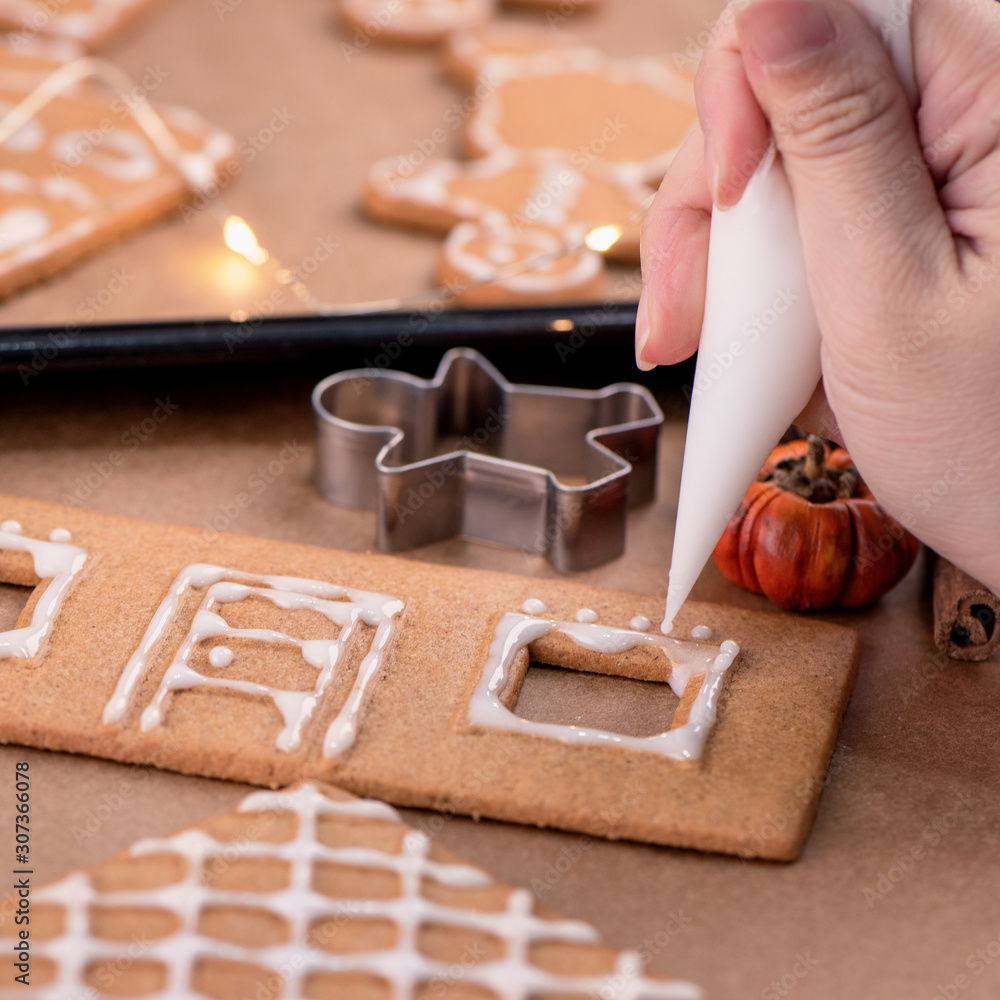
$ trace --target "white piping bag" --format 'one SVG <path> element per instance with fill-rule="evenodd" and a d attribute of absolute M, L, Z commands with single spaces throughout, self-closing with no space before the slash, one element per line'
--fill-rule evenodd
<path fill-rule="evenodd" d="M 678 611 L 686 599 L 741 500 L 777 441 L 810 399 L 820 379 L 820 334 L 809 291 L 791 192 L 782 163 L 772 144 L 737 205 L 722 213 L 713 209 L 708 256 L 705 310 L 691 400 L 665 612 L 661 630 L 668 634 Z M 915 106 L 916 94 L 909 29 L 910 0 L 855 0 L 881 32 L 911 105 Z"/>

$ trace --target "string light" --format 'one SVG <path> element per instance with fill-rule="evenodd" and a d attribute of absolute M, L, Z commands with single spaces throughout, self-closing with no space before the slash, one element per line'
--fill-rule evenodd
<path fill-rule="evenodd" d="M 605 252 L 618 241 L 622 234 L 622 228 L 615 225 L 603 225 L 590 230 L 584 237 L 584 242 L 590 249 L 600 253 Z"/>
<path fill-rule="evenodd" d="M 239 215 L 229 215 L 223 224 L 223 231 L 225 242 L 233 251 L 242 255 L 254 265 L 260 266 L 268 261 L 269 255 L 259 244 L 256 236 L 251 228 Z"/>
<path fill-rule="evenodd" d="M 207 195 L 215 185 L 214 171 L 209 171 L 204 157 L 184 151 L 164 121 L 129 77 L 115 65 L 94 57 L 84 57 L 65 64 L 54 71 L 20 102 L 0 118 L 0 146 L 30 121 L 49 103 L 70 87 L 88 77 L 94 78 L 121 99 L 138 125 L 165 159 L 174 165 L 192 190 Z M 229 248 L 257 267 L 272 262 L 274 281 L 290 289 L 306 307 L 321 315 L 352 314 L 403 309 L 432 301 L 447 301 L 456 295 L 456 289 L 441 286 L 422 293 L 376 301 L 330 304 L 316 298 L 297 274 L 283 265 L 260 244 L 254 231 L 244 219 L 229 209 L 221 195 L 214 190 L 210 208 L 222 227 L 224 241 Z M 654 198 L 651 194 L 621 225 L 599 225 L 579 238 L 560 247 L 496 269 L 490 275 L 468 281 L 466 288 L 502 280 L 531 271 L 586 248 L 602 254 L 616 243 L 625 231 L 642 218 Z M 235 310 L 233 317 L 246 311 Z"/>

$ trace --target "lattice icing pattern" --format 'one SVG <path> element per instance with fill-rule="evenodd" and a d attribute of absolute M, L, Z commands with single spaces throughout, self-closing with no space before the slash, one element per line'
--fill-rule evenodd
<path fill-rule="evenodd" d="M 226 689 L 272 700 L 285 723 L 276 740 L 277 749 L 290 752 L 300 746 L 303 732 L 332 681 L 349 642 L 362 625 L 376 629 L 346 701 L 325 734 L 323 752 L 328 758 L 339 755 L 353 743 L 363 706 L 383 664 L 383 653 L 391 637 L 394 618 L 403 610 L 403 602 L 387 595 L 355 590 L 320 581 L 286 576 L 259 576 L 209 564 L 190 564 L 180 572 L 151 620 L 142 641 L 126 665 L 102 716 L 105 724 L 120 724 L 135 701 L 140 685 L 151 668 L 165 634 L 181 613 L 182 598 L 193 589 L 205 591 L 186 635 L 139 719 L 144 732 L 161 725 L 173 693 L 199 686 Z M 191 666 L 192 655 L 206 640 L 220 638 L 252 640 L 269 645 L 297 645 L 304 661 L 316 670 L 316 683 L 311 691 L 288 690 L 257 682 L 200 673 Z M 228 624 L 220 612 L 224 605 L 240 602 L 254 595 L 286 610 L 309 610 L 325 616 L 339 631 L 331 638 L 305 640 L 276 630 L 236 628 Z M 227 646 L 214 645 L 209 656 L 212 667 L 229 667 L 234 656 Z"/>
<path fill-rule="evenodd" d="M 204 829 L 190 829 L 166 838 L 141 840 L 127 852 L 131 859 L 170 854 L 184 858 L 183 876 L 157 888 L 98 889 L 88 872 L 77 872 L 35 894 L 36 903 L 55 904 L 64 909 L 61 934 L 31 943 L 37 958 L 50 960 L 56 968 L 54 980 L 29 992 L 41 1000 L 62 1000 L 86 994 L 88 969 L 119 961 L 132 942 L 103 939 L 92 933 L 93 914 L 100 908 L 156 910 L 173 916 L 175 930 L 155 939 L 143 938 L 142 962 L 158 963 L 162 970 L 160 986 L 142 994 L 149 1000 L 184 1000 L 205 994 L 194 987 L 198 969 L 213 961 L 245 963 L 258 969 L 272 996 L 287 998 L 334 996 L 348 1000 L 353 994 L 347 974 L 373 976 L 394 1000 L 407 1000 L 428 986 L 445 998 L 455 984 L 480 986 L 485 996 L 513 1000 L 572 995 L 613 997 L 617 1000 L 698 1000 L 702 992 L 690 982 L 648 977 L 636 953 L 619 952 L 607 973 L 581 975 L 536 964 L 532 949 L 544 944 L 598 945 L 597 930 L 582 921 L 539 917 L 528 890 L 505 888 L 481 870 L 460 862 L 434 860 L 427 836 L 404 827 L 399 851 L 335 840 L 321 823 L 400 822 L 397 812 L 382 802 L 328 796 L 311 784 L 290 790 L 252 793 L 237 807 L 240 813 L 295 814 L 295 834 L 280 842 L 256 839 L 220 840 Z M 255 947 L 205 934 L 201 922 L 207 910 L 234 907 L 273 914 L 288 928 L 284 941 Z M 481 961 L 463 963 L 458 977 L 455 963 L 438 957 L 421 940 L 428 927 L 490 936 L 501 946 Z M 317 927 L 336 928 L 357 920 L 391 922 L 395 936 L 374 949 L 330 951 L 331 936 L 317 939 Z M 287 873 L 283 887 L 267 892 L 217 886 L 203 873 L 228 869 L 236 856 L 242 865 L 279 866 Z M 325 865 L 352 872 L 353 894 L 332 896 L 317 890 L 317 867 Z M 503 908 L 474 908 L 462 903 L 460 890 L 500 889 Z M 394 895 L 365 888 L 369 878 L 391 879 L 399 889 Z M 430 890 L 430 885 L 459 891 L 451 896 Z M 317 982 L 325 977 L 329 992 L 317 992 Z"/>
<path fill-rule="evenodd" d="M 23 627 L 0 632 L 0 659 L 9 657 L 32 658 L 38 653 L 44 641 L 51 633 L 58 613 L 65 597 L 87 560 L 89 554 L 80 547 L 70 544 L 71 536 L 65 529 L 55 528 L 47 541 L 23 536 L 20 523 L 9 519 L 0 525 L 0 549 L 28 552 L 32 559 L 33 571 L 39 581 L 49 581 L 34 607 L 30 622 Z"/>

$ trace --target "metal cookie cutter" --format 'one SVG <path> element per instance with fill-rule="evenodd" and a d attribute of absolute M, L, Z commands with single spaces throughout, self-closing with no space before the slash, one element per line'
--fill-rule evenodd
<path fill-rule="evenodd" d="M 459 348 L 447 351 L 431 381 L 394 371 L 350 370 L 327 377 L 315 387 L 312 397 L 316 430 L 317 487 L 324 498 L 336 504 L 377 511 L 377 548 L 384 552 L 398 551 L 460 535 L 521 548 L 525 553 L 544 554 L 557 570 L 581 570 L 607 562 L 623 553 L 627 507 L 651 501 L 655 494 L 656 445 L 663 414 L 649 391 L 639 385 L 621 382 L 595 391 L 511 384 L 477 351 Z"/>

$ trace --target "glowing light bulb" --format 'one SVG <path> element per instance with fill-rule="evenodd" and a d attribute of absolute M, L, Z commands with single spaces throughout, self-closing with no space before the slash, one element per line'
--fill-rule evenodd
<path fill-rule="evenodd" d="M 606 251 L 621 237 L 622 229 L 617 225 L 603 225 L 593 229 L 584 236 L 584 243 L 591 249 L 598 252 Z"/>
<path fill-rule="evenodd" d="M 224 237 L 227 244 L 233 251 L 240 254 L 255 265 L 262 265 L 267 261 L 268 256 L 265 250 L 261 248 L 253 231 L 243 219 L 235 215 L 229 215 L 224 224 Z"/>

